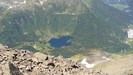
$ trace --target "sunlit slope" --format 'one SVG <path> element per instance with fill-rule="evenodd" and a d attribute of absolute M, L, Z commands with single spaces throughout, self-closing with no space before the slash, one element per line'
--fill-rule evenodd
<path fill-rule="evenodd" d="M 110 52 L 118 52 L 122 49 L 126 49 L 129 47 L 122 41 L 125 39 L 126 33 L 124 30 L 126 27 L 130 22 L 128 16 L 121 12 L 105 4 L 100 0 L 48 0 L 27 0 L 21 2 L 17 4 L 13 3 L 13 1 L 9 2 L 7 7 L 3 7 L 0 14 L 0 26 L 1 24 L 0 31 L 1 29 L 0 36 L 0 42 L 10 46 L 11 47 L 13 47 L 26 44 L 26 45 L 35 46 L 36 43 L 41 45 L 43 40 L 43 44 L 48 44 L 47 41 L 53 37 L 58 37 L 66 35 L 70 35 L 74 38 L 70 41 L 72 42 L 72 46 L 68 47 L 66 47 L 49 52 L 57 55 L 61 54 L 65 56 L 70 56 L 83 50 L 85 50 L 89 48 L 102 48 L 109 51 Z M 46 46 L 48 50 L 50 48 Z M 5 3 L 6 4 L 7 3 L 3 1 L 3 3 Z"/>
<path fill-rule="evenodd" d="M 132 62 L 133 56 L 133 55 L 127 55 L 123 56 L 115 55 L 115 57 L 113 56 L 112 55 L 113 59 L 107 62 L 102 63 L 94 67 L 95 70 L 101 70 L 109 74 L 110 75 L 131 75 L 133 72 L 133 66 L 132 68 L 133 64 Z"/>

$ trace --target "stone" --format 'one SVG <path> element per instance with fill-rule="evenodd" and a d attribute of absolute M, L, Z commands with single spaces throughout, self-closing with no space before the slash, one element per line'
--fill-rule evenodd
<path fill-rule="evenodd" d="M 25 68 L 27 66 L 23 65 L 21 65 L 17 67 L 19 68 L 22 69 L 20 68 Z"/>
<path fill-rule="evenodd" d="M 32 71 L 32 69 L 30 65 L 26 67 L 26 71 Z"/>
<path fill-rule="evenodd" d="M 34 57 L 40 61 L 44 61 L 47 57 L 48 56 L 44 54 L 39 52 L 35 52 L 37 53 L 34 53 L 33 57 Z"/>

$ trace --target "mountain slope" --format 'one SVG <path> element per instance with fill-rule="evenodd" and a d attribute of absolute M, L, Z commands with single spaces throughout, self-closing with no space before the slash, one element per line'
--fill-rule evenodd
<path fill-rule="evenodd" d="M 15 1 L 8 1 L 10 2 L 2 1 L 2 3 L 6 6 L 1 8 L 4 10 L 0 10 L 1 11 L 0 16 L 0 27 L 1 25 L 0 34 L 0 42 L 5 44 L 9 46 L 9 47 L 24 48 L 22 47 L 29 45 L 27 46 L 33 47 L 37 50 L 56 55 L 63 55 L 66 57 L 68 57 L 81 51 L 90 48 L 102 48 L 107 51 L 112 52 L 118 52 L 122 49 L 127 49 L 130 47 L 124 43 L 124 40 L 126 36 L 126 31 L 123 31 L 130 22 L 130 18 L 124 13 L 113 8 L 107 5 L 100 0 L 48 0 L 23 0 L 22 2 L 18 0 Z M 48 42 L 51 38 L 56 37 L 65 36 L 68 35 L 73 37 L 72 41 L 72 45 L 68 47 L 64 47 L 59 49 L 50 49 L 52 48 L 49 44 Z"/>
<path fill-rule="evenodd" d="M 114 57 L 112 60 L 99 64 L 93 68 L 96 70 L 96 69 L 99 70 L 99 69 L 109 74 L 110 75 L 132 75 L 133 73 L 133 69 L 132 65 L 133 67 L 132 61 L 133 55 L 132 54 L 130 55 L 126 55 L 122 56 L 118 55 L 115 55 L 115 59 Z M 113 55 L 112 56 L 113 58 Z"/>

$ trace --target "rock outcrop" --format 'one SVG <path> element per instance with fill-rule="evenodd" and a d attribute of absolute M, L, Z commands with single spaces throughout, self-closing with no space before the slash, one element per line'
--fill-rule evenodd
<path fill-rule="evenodd" d="M 36 52 L 38 53 L 33 53 L 27 50 L 20 50 L 9 48 L 6 47 L 1 45 L 0 48 L 0 75 L 107 75 L 107 74 L 100 71 L 93 71 L 95 70 L 85 68 L 84 66 L 68 58 L 66 58 L 66 59 L 61 56 L 56 57 L 48 55 L 42 54 L 44 53 Z"/>

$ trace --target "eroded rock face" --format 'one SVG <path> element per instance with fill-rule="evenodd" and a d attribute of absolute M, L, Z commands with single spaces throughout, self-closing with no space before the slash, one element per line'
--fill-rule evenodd
<path fill-rule="evenodd" d="M 88 69 L 84 67 L 78 63 L 73 61 L 74 60 L 68 59 L 66 59 L 61 56 L 56 57 L 37 52 L 38 53 L 33 53 L 29 51 L 25 50 L 18 50 L 9 48 L 2 46 L 0 46 L 0 75 L 108 75 L 104 73 L 103 73 L 100 71 L 95 71 L 91 69 Z"/>

